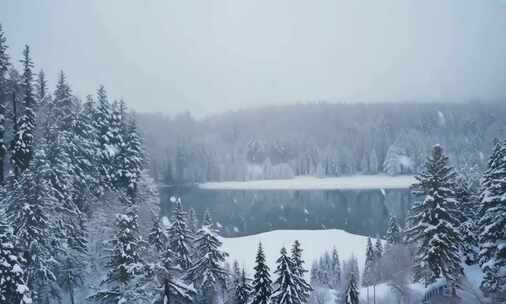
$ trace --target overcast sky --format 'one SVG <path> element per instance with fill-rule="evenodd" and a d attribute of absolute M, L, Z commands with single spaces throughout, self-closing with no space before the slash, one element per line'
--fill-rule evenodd
<path fill-rule="evenodd" d="M 158 0 L 92 0 L 82 1 L 60 0 L 2 0 L 0 7 L 0 20 L 7 35 L 10 55 L 18 64 L 23 44 L 30 43 L 37 69 L 43 68 L 53 84 L 57 71 L 64 68 L 75 92 L 82 97 L 95 91 L 99 84 L 104 84 L 113 98 L 123 97 L 135 110 L 172 113 L 187 110 L 199 115 L 260 105 L 322 100 L 333 101 L 445 100 L 496 99 L 506 98 L 506 2 L 499 0 L 310 0 L 184 0 L 180 1 Z"/>

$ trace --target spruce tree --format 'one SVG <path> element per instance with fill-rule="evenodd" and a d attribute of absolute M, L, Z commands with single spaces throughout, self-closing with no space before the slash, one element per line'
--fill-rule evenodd
<path fill-rule="evenodd" d="M 169 303 L 173 302 L 185 304 L 189 304 L 193 303 L 196 292 L 194 288 L 186 284 L 182 279 L 184 272 L 181 268 L 175 261 L 175 255 L 168 245 L 163 239 L 167 240 L 165 228 L 163 228 L 158 233 L 157 242 L 163 243 L 163 248 L 158 250 L 158 261 L 154 264 L 154 268 L 157 280 L 161 286 L 160 301 L 154 303 Z M 153 233 L 150 234 L 150 239 L 153 239 Z"/>
<path fill-rule="evenodd" d="M 94 123 L 95 110 L 95 104 L 91 96 L 88 96 L 86 101 L 77 109 L 76 117 L 72 132 L 72 144 L 71 158 L 73 166 L 73 171 L 75 175 L 73 182 L 73 200 L 80 210 L 85 213 L 90 213 L 89 201 L 103 193 L 103 186 L 100 182 L 97 166 L 99 162 L 97 146 L 98 139 Z"/>
<path fill-rule="evenodd" d="M 271 299 L 272 291 L 270 273 L 269 267 L 266 265 L 266 261 L 264 252 L 261 243 L 259 243 L 255 262 L 256 264 L 254 268 L 255 272 L 254 279 L 252 285 L 251 304 L 269 304 Z"/>
<path fill-rule="evenodd" d="M 359 291 L 357 285 L 357 281 L 354 274 L 350 274 L 347 284 L 347 285 L 344 296 L 344 303 L 347 304 L 358 304 L 359 302 Z"/>
<path fill-rule="evenodd" d="M 46 100 L 48 96 L 47 91 L 47 82 L 44 71 L 42 70 L 41 69 L 37 75 L 36 88 L 37 104 L 37 108 L 40 109 L 40 108 L 45 106 Z"/>
<path fill-rule="evenodd" d="M 488 166 L 484 174 L 482 181 L 480 197 L 479 222 L 479 260 L 484 276 L 480 288 L 487 294 L 495 298 L 499 301 L 506 300 L 506 245 L 505 247 L 506 237 L 506 142 L 498 142 L 495 147 L 488 163 Z"/>
<path fill-rule="evenodd" d="M 455 173 L 449 165 L 448 157 L 444 155 L 443 149 L 437 145 L 433 148 L 431 156 L 427 160 L 423 170 L 416 178 L 418 183 L 413 186 L 415 195 L 423 195 L 424 201 L 416 202 L 412 208 L 407 233 L 408 240 L 416 244 L 416 250 L 414 272 L 414 278 L 417 282 L 421 281 L 426 285 L 430 284 L 441 278 L 445 278 L 450 288 L 458 287 L 458 283 L 463 275 L 463 270 L 460 264 L 459 250 L 461 242 L 461 238 L 459 230 L 459 220 L 462 216 L 458 208 L 453 189 L 453 180 Z"/>
<path fill-rule="evenodd" d="M 7 80 L 6 76 L 10 65 L 9 61 L 9 57 L 7 53 L 7 49 L 6 38 L 3 32 L 1 24 L 0 25 L 0 184 L 3 184 L 4 178 L 4 162 L 7 152 L 7 148 L 5 144 L 6 116 L 6 107 L 8 95 L 7 86 Z"/>
<path fill-rule="evenodd" d="M 250 296 L 252 290 L 247 278 L 246 277 L 244 269 L 243 268 L 240 274 L 240 279 L 239 284 L 237 284 L 235 292 L 235 299 L 234 304 L 248 304 L 248 303 Z"/>
<path fill-rule="evenodd" d="M 99 303 L 110 304 L 133 303 L 149 303 L 144 291 L 143 284 L 145 279 L 146 267 L 141 255 L 143 248 L 143 244 L 138 234 L 137 212 L 135 204 L 127 207 L 127 213 L 117 215 L 116 224 L 117 230 L 113 239 L 109 242 L 110 246 L 108 260 L 106 267 L 108 271 L 106 277 L 100 284 L 105 288 L 88 298 Z"/>
<path fill-rule="evenodd" d="M 312 262 L 310 273 L 310 282 L 311 286 L 321 286 L 322 284 L 321 280 L 320 279 L 320 270 L 318 262 L 316 260 Z"/>
<path fill-rule="evenodd" d="M 307 271 L 304 267 L 304 262 L 302 258 L 302 254 L 303 250 L 299 241 L 295 240 L 293 245 L 291 249 L 291 258 L 293 265 L 293 269 L 294 281 L 299 294 L 300 299 L 304 303 L 306 303 L 310 295 L 310 292 L 313 290 L 311 286 L 304 278 L 305 274 Z"/>
<path fill-rule="evenodd" d="M 384 252 L 383 247 L 383 245 L 380 238 L 378 236 L 376 239 L 374 251 L 376 255 L 376 259 L 378 260 L 382 257 Z"/>
<path fill-rule="evenodd" d="M 280 257 L 276 260 L 277 268 L 274 274 L 277 274 L 277 278 L 274 282 L 275 288 L 272 295 L 272 299 L 274 303 L 279 304 L 299 304 L 303 303 L 303 299 L 301 297 L 296 281 L 297 279 L 294 273 L 294 268 L 295 266 L 292 259 L 287 255 L 286 247 L 283 247 L 280 252 Z"/>
<path fill-rule="evenodd" d="M 32 303 L 31 294 L 29 289 L 25 281 L 25 272 L 24 268 L 27 262 L 22 258 L 22 253 L 15 245 L 15 238 L 7 224 L 0 218 L 0 303 L 5 304 L 11 303 L 24 304 L 28 304 Z M 0 216 L 4 216 L 1 213 Z"/>
<path fill-rule="evenodd" d="M 33 157 L 33 149 L 35 126 L 35 101 L 33 91 L 33 63 L 30 54 L 30 50 L 27 44 L 23 52 L 23 58 L 21 62 L 23 65 L 22 84 L 23 100 L 23 111 L 17 122 L 17 129 L 12 142 L 12 161 L 16 172 L 21 171 L 21 172 L 28 168 L 29 164 Z"/>
<path fill-rule="evenodd" d="M 383 245 L 379 236 L 377 236 L 374 248 L 375 257 L 374 262 L 375 284 L 381 283 L 383 280 L 383 272 L 382 259 L 384 252 Z"/>
<path fill-rule="evenodd" d="M 104 86 L 100 86 L 97 92 L 97 100 L 98 104 L 96 110 L 92 113 L 94 114 L 93 121 L 93 126 L 96 132 L 96 139 L 97 137 L 96 148 L 99 164 L 98 166 L 101 179 L 101 183 L 105 189 L 111 188 L 113 185 L 113 180 L 114 174 L 113 161 L 118 151 L 116 151 L 112 143 L 112 135 L 110 131 L 111 119 L 112 121 L 111 107 Z"/>
<path fill-rule="evenodd" d="M 189 208 L 187 222 L 189 230 L 193 232 L 191 233 L 196 233 L 196 232 L 199 228 L 199 221 L 196 212 L 194 208 Z"/>
<path fill-rule="evenodd" d="M 323 256 L 321 256 L 319 260 L 320 276 L 320 280 L 324 286 L 330 288 L 331 275 L 331 258 L 329 253 L 325 252 Z"/>
<path fill-rule="evenodd" d="M 127 128 L 126 133 L 120 154 L 122 159 L 121 174 L 122 182 L 128 194 L 132 197 L 136 195 L 137 191 L 137 187 L 141 174 L 143 166 L 143 155 L 141 138 L 138 134 L 135 119 L 131 118 L 128 122 L 126 128 Z"/>
<path fill-rule="evenodd" d="M 193 238 L 192 232 L 188 229 L 186 221 L 186 213 L 182 207 L 181 199 L 178 199 L 175 207 L 173 213 L 173 218 L 171 226 L 169 230 L 170 249 L 174 252 L 175 256 L 175 262 L 183 269 L 188 269 L 192 264 L 190 256 L 191 252 L 191 246 Z"/>
<path fill-rule="evenodd" d="M 376 284 L 375 276 L 375 272 L 376 254 L 374 250 L 372 242 L 370 237 L 368 237 L 367 242 L 365 263 L 362 278 L 362 285 L 366 287 L 367 287 L 371 286 Z"/>
<path fill-rule="evenodd" d="M 222 288 L 226 287 L 226 282 L 228 275 L 223 266 L 223 264 L 228 254 L 220 249 L 222 243 L 218 238 L 216 231 L 213 227 L 209 212 L 206 212 L 202 227 L 197 232 L 194 244 L 196 252 L 197 252 L 195 262 L 187 271 L 187 278 L 195 284 L 200 292 L 201 300 L 206 303 L 213 303 L 218 291 Z"/>
<path fill-rule="evenodd" d="M 48 176 L 58 203 L 53 207 L 52 218 L 55 223 L 54 227 L 59 227 L 56 234 L 58 238 L 59 247 L 63 249 L 56 256 L 59 266 L 55 274 L 57 276 L 59 285 L 69 294 L 71 302 L 75 302 L 73 289 L 83 284 L 83 271 L 85 264 L 87 249 L 85 217 L 75 200 L 83 182 L 78 183 L 79 176 L 76 169 L 75 154 L 79 142 L 75 141 L 73 130 L 75 123 L 75 105 L 70 87 L 66 81 L 65 74 L 61 72 L 57 84 L 53 100 L 47 103 L 45 121 L 42 125 L 44 130 L 39 145 L 45 152 L 49 167 Z"/>
<path fill-rule="evenodd" d="M 402 241 L 402 234 L 401 229 L 395 216 L 390 216 L 389 218 L 387 230 L 386 235 L 386 240 L 388 245 L 397 245 L 401 243 Z"/>
<path fill-rule="evenodd" d="M 75 117 L 74 118 L 75 107 L 70 86 L 66 80 L 66 76 L 63 71 L 60 71 L 56 87 L 54 94 L 54 106 L 55 118 L 58 119 L 58 123 L 59 129 L 65 132 L 70 132 L 73 128 Z"/>
<path fill-rule="evenodd" d="M 109 171 L 111 182 L 114 188 L 118 189 L 124 186 L 125 173 L 124 170 L 124 163 L 126 160 L 126 156 L 124 150 L 126 149 L 124 136 L 127 131 L 122 129 L 122 118 L 120 113 L 119 104 L 116 100 L 111 105 L 111 109 L 109 123 L 108 127 L 109 143 L 108 149 L 110 165 Z"/>
<path fill-rule="evenodd" d="M 240 284 L 241 276 L 241 270 L 239 266 L 238 260 L 234 260 L 233 264 L 232 265 L 232 269 L 230 269 L 230 267 L 229 262 L 225 263 L 225 269 L 229 274 L 226 287 L 227 288 L 225 296 L 225 303 L 234 303 L 236 300 L 236 293 L 237 289 Z"/>
<path fill-rule="evenodd" d="M 56 254 L 62 251 L 61 242 L 62 235 L 61 228 L 54 224 L 54 206 L 58 206 L 58 201 L 54 195 L 55 191 L 48 179 L 49 166 L 42 150 L 37 150 L 34 160 L 21 176 L 7 200 L 7 216 L 12 226 L 17 241 L 15 246 L 23 251 L 23 255 L 27 263 L 26 269 L 28 286 L 32 292 L 32 297 L 35 302 L 40 302 L 49 297 L 48 293 L 56 280 L 54 263 L 57 259 Z"/>
<path fill-rule="evenodd" d="M 339 288 L 341 281 L 341 267 L 338 253 L 336 248 L 334 247 L 332 251 L 331 258 L 331 264 L 330 285 L 332 289 L 336 290 Z"/>
<path fill-rule="evenodd" d="M 476 207 L 478 207 L 476 203 L 476 197 L 472 192 L 469 182 L 462 176 L 460 176 L 455 183 L 455 195 L 463 216 L 459 227 L 460 233 L 462 237 L 461 250 L 465 258 L 465 263 L 468 265 L 472 265 L 476 263 L 478 259 L 478 247 L 476 218 Z"/>
<path fill-rule="evenodd" d="M 167 231 L 163 227 L 160 222 L 160 218 L 153 216 L 153 222 L 151 230 L 150 230 L 148 238 L 149 244 L 151 244 L 157 252 L 162 253 L 165 249 L 168 243 L 168 235 Z"/>

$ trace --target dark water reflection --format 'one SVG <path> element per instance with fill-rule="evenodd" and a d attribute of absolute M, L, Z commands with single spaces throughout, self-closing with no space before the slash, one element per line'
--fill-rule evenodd
<path fill-rule="evenodd" d="M 224 236 L 239 236 L 259 233 L 277 229 L 308 229 L 335 228 L 362 235 L 371 235 L 384 234 L 389 213 L 394 215 L 404 222 L 411 203 L 410 194 L 407 189 L 373 190 L 211 190 L 203 189 L 193 186 L 168 187 L 161 189 L 162 212 L 169 215 L 171 210 L 170 196 L 178 196 L 182 198 L 185 209 L 192 207 L 200 217 L 207 207 L 211 212 L 214 220 L 221 225 L 221 231 Z"/>

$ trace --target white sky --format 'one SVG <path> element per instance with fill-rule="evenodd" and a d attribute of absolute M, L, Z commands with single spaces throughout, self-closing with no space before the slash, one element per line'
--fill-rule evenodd
<path fill-rule="evenodd" d="M 165 0 L 92 0 L 82 1 L 60 0 L 3 0 L 0 6 L 0 20 L 7 34 L 10 56 L 18 63 L 23 45 L 30 43 L 37 69 L 43 68 L 53 82 L 58 70 L 64 69 L 75 92 L 82 97 L 95 91 L 99 84 L 104 84 L 113 98 L 123 97 L 137 111 L 159 111 L 171 113 L 187 110 L 199 115 L 259 105 L 323 100 L 332 101 L 448 100 L 495 99 L 506 98 L 506 2 L 499 0 L 192 0 L 177 1 Z"/>

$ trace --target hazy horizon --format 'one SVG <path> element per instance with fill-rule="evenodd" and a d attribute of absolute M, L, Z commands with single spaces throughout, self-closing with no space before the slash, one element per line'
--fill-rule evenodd
<path fill-rule="evenodd" d="M 0 13 L 0 22 L 5 30 L 11 60 L 18 68 L 23 44 L 30 44 L 36 69 L 45 69 L 53 91 L 55 77 L 61 68 L 66 72 L 75 94 L 81 97 L 94 93 L 99 84 L 104 84 L 112 98 L 124 98 L 136 111 L 174 113 L 188 110 L 197 116 L 266 105 L 283 105 L 307 101 L 348 102 L 497 100 L 506 99 L 506 2 L 498 0 L 401 1 L 397 0 L 373 1 L 357 0 L 307 2 L 303 1 L 239 1 L 224 0 L 208 2 L 187 1 L 183 2 L 161 1 L 140 2 L 130 1 L 22 1 L 6 0 Z"/>

